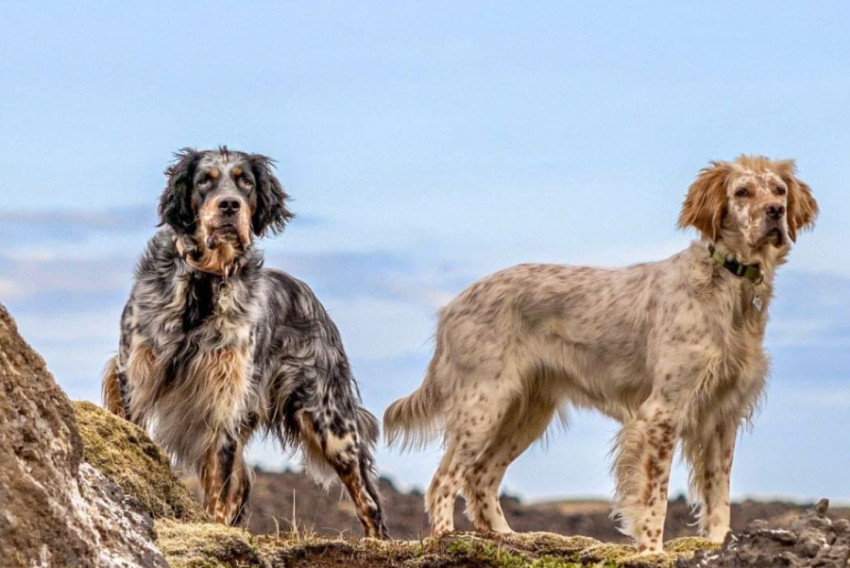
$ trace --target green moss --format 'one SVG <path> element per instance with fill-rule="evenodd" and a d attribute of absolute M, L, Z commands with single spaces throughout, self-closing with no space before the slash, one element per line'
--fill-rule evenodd
<path fill-rule="evenodd" d="M 665 551 L 681 555 L 684 554 L 692 557 L 697 550 L 704 550 L 711 551 L 719 549 L 722 546 L 718 543 L 713 543 L 703 538 L 697 537 L 683 537 L 671 540 L 665 543 Z"/>
<path fill-rule="evenodd" d="M 446 537 L 441 542 L 443 561 L 440 566 L 490 566 L 496 568 L 579 568 L 585 565 L 580 557 L 580 552 L 590 545 L 599 545 L 597 540 L 586 537 L 569 537 L 548 533 L 527 533 L 523 534 L 479 536 L 458 534 Z"/>
<path fill-rule="evenodd" d="M 693 556 L 696 550 L 714 550 L 717 546 L 704 539 L 692 537 L 684 537 L 667 542 L 664 546 L 665 550 L 661 553 L 645 554 L 639 554 L 633 546 L 610 544 L 604 544 L 591 547 L 581 552 L 580 557 L 585 564 L 594 564 L 608 568 L 672 568 L 680 557 L 689 558 Z"/>
<path fill-rule="evenodd" d="M 713 546 L 700 539 L 679 539 L 667 544 L 672 550 L 661 554 L 640 555 L 630 546 L 600 543 L 587 537 L 566 537 L 544 533 L 501 536 L 457 532 L 438 539 L 426 539 L 422 541 L 389 541 L 332 539 L 310 536 L 285 535 L 276 537 L 269 535 L 256 537 L 252 542 L 261 557 L 273 567 L 350 568 L 369 568 L 387 566 L 406 568 L 450 568 L 473 566 L 500 568 L 671 568 L 678 557 L 693 555 L 693 550 Z M 195 552 L 195 558 L 209 558 L 211 553 L 196 541 L 191 547 Z M 214 547 L 212 557 L 226 556 L 234 547 L 232 540 L 219 551 Z M 174 556 L 174 550 L 169 548 L 168 556 L 170 562 Z M 208 538 L 220 539 L 216 534 L 210 534 Z M 174 566 L 198 566 L 178 563 Z"/>
<path fill-rule="evenodd" d="M 172 568 L 266 568 L 270 566 L 269 562 L 261 556 L 251 535 L 245 530 L 217 524 L 197 523 L 182 523 L 170 520 L 158 520 L 155 525 L 158 536 L 158 545 Z"/>
<path fill-rule="evenodd" d="M 74 403 L 78 425 L 83 443 L 85 459 L 123 489 L 125 493 L 136 499 L 154 518 L 168 518 L 189 521 L 205 521 L 209 520 L 195 499 L 172 471 L 169 458 L 161 448 L 153 442 L 141 428 L 89 402 L 80 401 Z"/>
<path fill-rule="evenodd" d="M 634 557 L 637 553 L 635 547 L 626 545 L 608 543 L 602 544 L 600 543 L 584 549 L 580 554 L 581 560 L 586 563 L 596 563 L 604 565 L 607 563 L 612 563 L 616 564 L 628 558 Z"/>
<path fill-rule="evenodd" d="M 573 558 L 577 561 L 580 552 L 588 548 L 602 544 L 600 541 L 589 537 L 579 536 L 568 537 L 552 533 L 540 532 L 530 532 L 528 533 L 517 533 L 495 537 L 500 541 L 507 544 L 516 549 L 538 554 L 554 555 Z"/>

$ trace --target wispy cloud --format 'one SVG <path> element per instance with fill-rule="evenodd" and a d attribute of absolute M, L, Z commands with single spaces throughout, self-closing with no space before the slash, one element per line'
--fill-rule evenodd
<path fill-rule="evenodd" d="M 64 240 L 81 240 L 88 237 L 120 233 L 129 233 L 152 229 L 157 223 L 155 204 L 144 206 L 140 205 L 101 210 L 68 209 L 0 210 L 0 236 L 6 243 L 31 242 L 40 242 L 59 239 Z"/>
<path fill-rule="evenodd" d="M 277 252 L 267 254 L 267 266 L 281 269 L 307 281 L 321 297 L 326 295 L 344 299 L 361 298 L 389 299 L 395 301 L 412 303 L 434 309 L 440 307 L 474 278 L 469 272 L 453 263 L 434 263 L 429 260 L 420 260 L 413 250 L 407 257 L 395 252 L 377 250 L 368 252 L 354 252 L 342 251 L 326 253 L 297 254 Z"/>
<path fill-rule="evenodd" d="M 42 297 L 54 293 L 65 295 L 115 292 L 126 288 L 131 277 L 135 256 L 125 255 L 117 256 L 73 257 L 48 254 L 35 254 L 29 257 L 13 253 L 0 255 L 0 291 L 5 299 L 22 300 Z M 73 309 L 73 305 L 66 305 L 66 309 Z"/>

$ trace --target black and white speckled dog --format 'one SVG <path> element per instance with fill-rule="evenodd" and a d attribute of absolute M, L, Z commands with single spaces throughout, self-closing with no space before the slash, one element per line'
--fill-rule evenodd
<path fill-rule="evenodd" d="M 252 475 L 242 456 L 246 445 L 256 431 L 274 434 L 285 448 L 301 448 L 309 471 L 319 480 L 332 481 L 334 470 L 349 491 L 367 536 L 385 538 L 387 534 L 374 477 L 373 449 L 379 432 L 375 417 L 363 408 L 336 326 L 306 284 L 282 272 L 263 268 L 263 256 L 253 245 L 253 238 L 280 231 L 291 217 L 284 192 L 266 157 L 223 149 L 206 151 L 182 150 L 166 172 L 168 179 L 159 207 L 162 228 L 152 239 L 138 265 L 131 296 L 122 314 L 119 355 L 108 362 L 103 381 L 104 405 L 115 413 L 152 430 L 154 437 L 183 465 L 195 468 L 203 485 L 205 509 L 219 522 L 235 524 L 244 520 Z"/>

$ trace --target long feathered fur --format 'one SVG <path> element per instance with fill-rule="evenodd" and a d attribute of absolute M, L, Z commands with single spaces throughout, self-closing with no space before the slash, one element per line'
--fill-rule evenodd
<path fill-rule="evenodd" d="M 221 149 L 213 151 L 182 150 L 167 171 L 168 183 L 160 202 L 161 228 L 150 241 L 137 267 L 134 286 L 121 318 L 121 337 L 118 356 L 108 364 L 104 377 L 104 402 L 108 408 L 148 428 L 178 462 L 196 470 L 205 484 L 205 502 L 218 521 L 235 522 L 243 518 L 251 475 L 241 456 L 254 433 L 272 434 L 288 451 L 302 450 L 308 473 L 322 480 L 340 479 L 349 490 L 369 536 L 386 537 L 375 473 L 373 453 L 378 435 L 376 420 L 363 406 L 339 333 L 323 306 L 305 283 L 285 273 L 264 268 L 262 253 L 253 245 L 253 237 L 282 230 L 291 215 L 285 204 L 286 196 L 266 157 Z M 195 186 L 197 179 L 205 184 L 202 192 Z M 222 225 L 233 229 L 222 233 Z"/>
<path fill-rule="evenodd" d="M 415 448 L 422 448 L 439 435 L 441 418 L 445 407 L 445 401 L 441 394 L 435 376 L 436 364 L 433 359 L 428 368 L 422 384 L 418 389 L 409 395 L 394 402 L 385 410 L 383 421 L 384 433 L 387 444 L 392 446 L 398 443 L 403 451 Z M 440 346 L 438 341 L 434 359 L 442 356 Z"/>

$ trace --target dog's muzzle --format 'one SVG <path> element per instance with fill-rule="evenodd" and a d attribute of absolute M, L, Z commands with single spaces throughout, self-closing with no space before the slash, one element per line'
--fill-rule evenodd
<path fill-rule="evenodd" d="M 208 248 L 214 249 L 224 244 L 230 244 L 235 246 L 246 245 L 250 242 L 250 220 L 247 214 L 246 204 L 241 200 L 234 197 L 226 196 L 218 199 L 206 208 L 209 214 L 205 216 L 205 243 Z"/>

